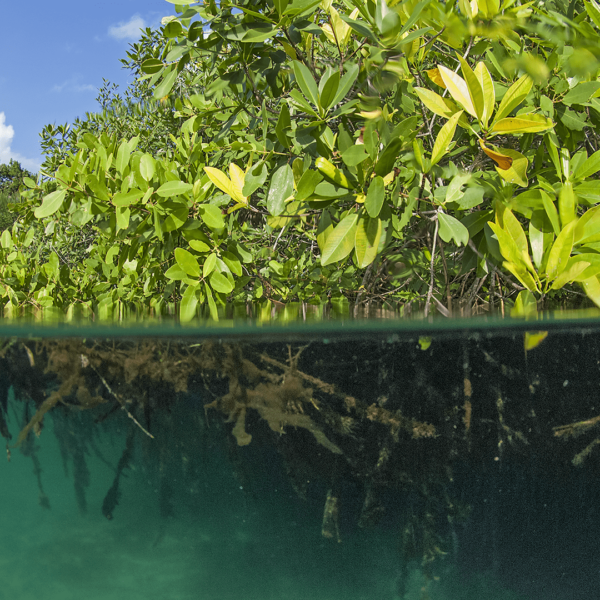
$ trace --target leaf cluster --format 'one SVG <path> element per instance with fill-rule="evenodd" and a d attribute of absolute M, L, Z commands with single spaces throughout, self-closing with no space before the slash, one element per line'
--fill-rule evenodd
<path fill-rule="evenodd" d="M 216 319 L 219 304 L 265 298 L 319 302 L 326 298 L 423 300 L 447 311 L 452 299 L 503 301 L 520 289 L 542 300 L 579 285 L 592 301 L 600 305 L 598 192 L 600 103 L 600 5 L 595 1 L 537 4 L 515 0 L 461 0 L 456 4 L 429 0 L 268 0 L 193 3 L 186 0 L 175 4 L 176 15 L 164 18 L 160 31 L 146 31 L 123 63 L 139 77 L 123 99 L 106 85 L 99 97 L 103 110 L 70 128 L 44 130 L 47 180 L 30 183 L 20 221 L 2 238 L 4 302 L 66 307 L 80 301 L 109 312 L 123 302 L 154 306 L 179 301 L 182 319 L 190 319 L 205 305 Z M 63 252 L 71 239 L 84 240 L 71 252 Z M 44 243 L 30 237 L 43 227 Z"/>

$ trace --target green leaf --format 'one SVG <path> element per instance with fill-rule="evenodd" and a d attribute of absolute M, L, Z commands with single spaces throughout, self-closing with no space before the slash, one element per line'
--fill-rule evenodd
<path fill-rule="evenodd" d="M 461 110 L 448 119 L 448 120 L 440 130 L 437 137 L 433 148 L 431 162 L 431 166 L 436 165 L 446 153 L 454 135 L 457 125 L 459 119 L 463 113 Z"/>
<path fill-rule="evenodd" d="M 571 182 L 566 182 L 562 187 L 559 193 L 559 212 L 561 224 L 563 228 L 576 218 L 577 198 L 573 190 L 573 186 Z"/>
<path fill-rule="evenodd" d="M 600 150 L 593 154 L 583 162 L 579 165 L 575 173 L 575 180 L 582 180 L 594 174 L 600 170 Z"/>
<path fill-rule="evenodd" d="M 343 218 L 328 236 L 321 257 L 321 265 L 325 266 L 334 262 L 340 261 L 347 257 L 353 250 L 355 242 L 355 231 L 358 218 L 358 214 L 354 213 Z"/>
<path fill-rule="evenodd" d="M 544 191 L 540 190 L 541 195 L 544 208 L 547 215 L 549 219 L 555 234 L 559 235 L 561 229 L 560 226 L 558 212 L 554 203 L 551 197 Z"/>
<path fill-rule="evenodd" d="M 340 75 L 338 71 L 334 71 L 328 78 L 323 86 L 322 91 L 320 94 L 320 104 L 322 108 L 326 111 L 331 106 L 333 102 L 336 97 L 339 85 L 340 79 Z"/>
<path fill-rule="evenodd" d="M 333 106 L 337 105 L 345 98 L 352 87 L 358 76 L 359 68 L 357 64 L 354 64 L 349 67 L 347 71 L 341 79 L 338 86 L 336 94 L 331 104 Z"/>
<path fill-rule="evenodd" d="M 131 153 L 129 147 L 128 141 L 123 141 L 120 145 L 118 150 L 116 159 L 115 164 L 117 171 L 122 175 L 128 165 Z"/>
<path fill-rule="evenodd" d="M 293 172 L 288 163 L 278 168 L 275 172 L 272 178 L 271 183 L 267 197 L 267 209 L 272 216 L 278 216 L 283 213 L 286 199 L 292 195 L 293 191 Z"/>
<path fill-rule="evenodd" d="M 143 72 L 147 74 L 153 74 L 157 73 L 164 67 L 164 63 L 160 60 L 151 58 L 146 60 L 141 63 L 140 67 Z"/>
<path fill-rule="evenodd" d="M 385 196 L 384 181 L 382 177 L 378 176 L 371 181 L 368 189 L 365 204 L 365 208 L 370 217 L 374 219 L 374 218 L 378 217 L 382 207 Z"/>
<path fill-rule="evenodd" d="M 375 174 L 383 177 L 389 173 L 393 168 L 396 161 L 400 153 L 400 150 L 403 144 L 403 140 L 400 138 L 395 138 L 390 141 L 379 156 L 374 168 Z"/>
<path fill-rule="evenodd" d="M 565 95 L 562 99 L 562 103 L 569 106 L 573 104 L 583 104 L 589 101 L 592 96 L 600 87 L 600 81 L 590 81 L 588 82 L 583 82 L 578 84 Z"/>
<path fill-rule="evenodd" d="M 565 268 L 572 252 L 574 236 L 574 230 L 577 222 L 571 221 L 561 232 L 556 239 L 550 251 L 546 267 L 546 278 L 551 281 L 556 278 Z"/>
<path fill-rule="evenodd" d="M 175 257 L 177 263 L 184 272 L 188 275 L 195 278 L 200 278 L 200 270 L 199 265 L 197 260 L 191 253 L 186 250 L 182 248 L 176 248 L 174 253 Z"/>
<path fill-rule="evenodd" d="M 2 248 L 6 249 L 10 249 L 12 246 L 12 237 L 9 230 L 5 229 L 0 237 L 0 244 Z"/>
<path fill-rule="evenodd" d="M 592 22 L 596 25 L 596 27 L 600 28 L 600 5 L 594 0 L 584 0 L 585 9 Z"/>
<path fill-rule="evenodd" d="M 242 276 L 243 271 L 242 270 L 242 266 L 240 261 L 237 256 L 231 252 L 224 252 L 222 255 L 222 259 L 232 273 L 234 273 L 239 276 Z"/>
<path fill-rule="evenodd" d="M 216 266 L 217 258 L 216 253 L 211 253 L 204 262 L 202 274 L 203 278 L 208 277 L 214 270 Z"/>
<path fill-rule="evenodd" d="M 578 255 L 578 256 L 570 258 L 565 268 L 556 278 L 553 282 L 550 289 L 560 289 L 565 285 L 579 280 L 580 281 L 587 279 L 587 277 L 579 278 L 590 265 L 590 263 L 584 260 L 579 260 L 586 255 Z M 589 275 L 597 275 L 600 271 L 600 265 L 597 265 L 597 272 Z"/>
<path fill-rule="evenodd" d="M 323 179 L 323 175 L 318 171 L 307 169 L 303 174 L 298 183 L 297 192 L 295 198 L 297 201 L 301 201 L 307 198 L 313 194 L 317 186 Z"/>
<path fill-rule="evenodd" d="M 189 239 L 189 244 L 192 249 L 198 252 L 202 253 L 210 251 L 210 247 L 204 242 L 200 240 L 192 239 L 190 241 Z"/>
<path fill-rule="evenodd" d="M 188 286 L 182 296 L 179 309 L 179 318 L 181 322 L 189 322 L 194 318 L 198 302 L 197 295 L 196 296 L 197 286 L 189 285 Z"/>
<path fill-rule="evenodd" d="M 193 185 L 191 184 L 180 181 L 169 181 L 160 186 L 156 192 L 159 196 L 164 197 L 170 197 L 185 194 L 189 192 L 193 189 Z"/>
<path fill-rule="evenodd" d="M 127 207 L 125 207 L 117 206 L 115 215 L 116 217 L 117 231 L 124 230 L 129 227 L 130 215 L 130 209 Z"/>
<path fill-rule="evenodd" d="M 344 163 L 349 167 L 353 167 L 363 162 L 368 156 L 365 149 L 364 144 L 354 144 L 342 152 L 341 156 Z"/>
<path fill-rule="evenodd" d="M 289 109 L 286 102 L 282 102 L 280 106 L 280 113 L 275 129 L 275 131 L 277 138 L 284 148 L 288 148 L 290 144 L 290 140 L 287 134 L 286 135 L 286 130 L 291 129 L 291 121 Z"/>
<path fill-rule="evenodd" d="M 469 233 L 466 227 L 462 223 L 452 216 L 440 211 L 437 215 L 439 223 L 439 234 L 441 239 L 446 242 L 454 240 L 457 245 L 467 245 L 469 238 Z"/>
<path fill-rule="evenodd" d="M 461 65 L 461 69 L 468 88 L 469 95 L 477 117 L 479 121 L 482 121 L 482 117 L 484 113 L 484 99 L 482 87 L 480 81 L 466 61 L 462 56 L 457 55 Z"/>
<path fill-rule="evenodd" d="M 227 277 L 217 271 L 213 271 L 210 277 L 210 284 L 213 289 L 218 292 L 228 294 L 233 290 L 233 286 Z"/>
<path fill-rule="evenodd" d="M 317 230 L 317 242 L 319 249 L 322 254 L 326 244 L 327 239 L 333 230 L 333 226 L 330 214 L 328 210 L 323 210 L 319 219 Z"/>
<path fill-rule="evenodd" d="M 313 116 L 318 118 L 319 116 L 318 114 L 311 106 L 298 90 L 295 89 L 290 92 L 290 96 L 292 100 L 300 109 Z M 269 120 L 266 120 L 267 125 Z"/>
<path fill-rule="evenodd" d="M 198 208 L 202 221 L 210 228 L 216 230 L 223 229 L 225 226 L 225 222 L 223 216 L 219 207 L 212 205 L 202 205 Z"/>
<path fill-rule="evenodd" d="M 61 207 L 66 195 L 66 190 L 58 190 L 45 196 L 41 205 L 35 209 L 34 213 L 35 217 L 39 219 L 47 217 L 58 211 Z"/>
<path fill-rule="evenodd" d="M 214 299 L 211 288 L 205 280 L 204 285 L 207 297 L 207 299 L 212 319 L 218 322 L 219 318 L 217 308 Z"/>
<path fill-rule="evenodd" d="M 155 170 L 155 161 L 153 157 L 149 154 L 145 153 L 141 158 L 139 163 L 140 173 L 142 177 L 146 182 L 150 182 L 154 176 Z"/>
<path fill-rule="evenodd" d="M 141 190 L 137 189 L 133 189 L 125 193 L 117 193 L 113 196 L 112 201 L 113 205 L 120 207 L 126 207 L 137 203 L 141 199 L 144 194 Z"/>
<path fill-rule="evenodd" d="M 255 165 L 246 173 L 242 193 L 244 196 L 248 197 L 258 189 L 263 186 L 267 179 L 268 175 L 268 169 L 265 162 L 261 161 Z"/>
<path fill-rule="evenodd" d="M 172 66 L 171 69 L 164 77 L 161 83 L 155 88 L 153 93 L 154 97 L 159 100 L 164 98 L 168 96 L 174 85 L 177 77 L 177 70 Z"/>
<path fill-rule="evenodd" d="M 359 268 L 363 268 L 371 264 L 376 257 L 382 231 L 382 221 L 378 218 L 370 218 L 362 213 L 358 220 L 356 230 L 354 247 L 356 264 Z"/>
<path fill-rule="evenodd" d="M 165 273 L 165 277 L 174 281 L 180 281 L 187 278 L 187 273 L 177 264 L 172 265 Z"/>
<path fill-rule="evenodd" d="M 319 97 L 317 85 L 312 75 L 307 67 L 302 63 L 298 61 L 293 61 L 294 74 L 297 82 L 302 92 L 314 105 L 319 106 Z"/>
<path fill-rule="evenodd" d="M 504 118 L 526 98 L 533 84 L 533 82 L 529 75 L 524 75 L 515 82 L 507 91 L 503 97 L 495 116 L 494 123 Z"/>

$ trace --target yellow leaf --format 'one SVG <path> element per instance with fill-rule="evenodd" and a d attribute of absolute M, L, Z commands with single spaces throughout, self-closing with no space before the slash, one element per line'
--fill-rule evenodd
<path fill-rule="evenodd" d="M 446 86 L 441 76 L 438 68 L 433 68 L 435 69 L 426 70 L 426 72 L 429 78 L 436 84 L 446 90 Z"/>
<path fill-rule="evenodd" d="M 481 120 L 485 129 L 494 110 L 495 98 L 495 92 L 492 78 L 487 68 L 483 62 L 479 62 L 474 71 L 476 76 L 479 80 L 483 91 L 484 108 Z"/>
<path fill-rule="evenodd" d="M 514 134 L 523 133 L 534 133 L 548 130 L 555 126 L 552 120 L 541 115 L 533 114 L 525 114 L 512 118 L 504 118 L 495 122 L 490 131 L 495 134 L 503 134 L 510 133 Z"/>
<path fill-rule="evenodd" d="M 454 100 L 468 112 L 472 116 L 477 118 L 477 115 L 471 99 L 466 81 L 461 77 L 449 69 L 442 65 L 438 65 L 439 72 L 447 88 Z"/>
<path fill-rule="evenodd" d="M 240 203 L 247 204 L 247 197 L 244 196 L 242 192 L 245 180 L 245 173 L 235 163 L 231 163 L 229 167 L 230 174 L 232 186 L 234 194 L 232 197 L 235 200 Z"/>
<path fill-rule="evenodd" d="M 510 183 L 515 183 L 522 187 L 527 187 L 528 183 L 527 176 L 528 161 L 526 157 L 517 151 L 511 149 L 501 148 L 501 153 L 512 159 L 512 165 L 507 169 L 502 169 L 496 167 L 498 174 L 506 181 Z"/>
<path fill-rule="evenodd" d="M 466 60 L 459 55 L 457 55 L 461 65 L 461 69 L 467 86 L 469 95 L 479 121 L 482 121 L 482 117 L 484 110 L 484 102 L 482 86 L 478 78 L 468 64 Z"/>
<path fill-rule="evenodd" d="M 436 93 L 425 88 L 415 87 L 414 90 L 417 94 L 425 106 L 435 114 L 449 119 L 456 111 L 451 110 L 446 103 L 444 98 Z"/>
<path fill-rule="evenodd" d="M 231 180 L 220 170 L 212 167 L 204 167 L 204 170 L 214 185 L 218 188 L 225 193 L 229 195 L 233 198 L 234 196 L 234 191 Z"/>
<path fill-rule="evenodd" d="M 444 125 L 440 130 L 437 137 L 432 151 L 431 166 L 435 165 L 446 154 L 448 147 L 454 135 L 458 121 L 464 112 L 460 111 L 452 116 Z"/>
<path fill-rule="evenodd" d="M 537 347 L 548 335 L 548 331 L 539 331 L 537 332 L 525 332 L 524 337 L 524 347 L 525 351 L 529 351 Z"/>

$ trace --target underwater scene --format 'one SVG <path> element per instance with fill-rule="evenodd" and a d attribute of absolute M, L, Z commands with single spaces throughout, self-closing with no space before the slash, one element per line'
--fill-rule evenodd
<path fill-rule="evenodd" d="M 600 597 L 600 326 L 549 327 L 543 332 L 526 331 L 523 327 L 458 329 L 424 335 L 413 332 L 338 330 L 338 334 L 225 335 L 85 335 L 7 336 L 0 339 L 0 433 L 6 449 L 0 463 L 0 600 L 588 600 Z"/>

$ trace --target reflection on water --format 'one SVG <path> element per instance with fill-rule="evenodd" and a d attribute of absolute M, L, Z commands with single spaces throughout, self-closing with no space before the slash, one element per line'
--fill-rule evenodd
<path fill-rule="evenodd" d="M 600 568 L 597 561 L 600 434 L 600 330 L 570 328 L 534 338 L 513 330 L 456 332 L 430 336 L 377 334 L 281 341 L 196 339 L 6 338 L 0 342 L 0 427 L 9 460 L 0 463 L 2 486 L 0 569 L 3 574 L 0 599 L 141 599 L 372 600 L 587 599 L 600 596 Z"/>

